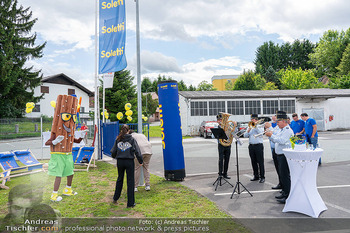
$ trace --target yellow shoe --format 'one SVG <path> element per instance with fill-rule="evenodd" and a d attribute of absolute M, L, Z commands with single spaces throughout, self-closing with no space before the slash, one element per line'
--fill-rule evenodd
<path fill-rule="evenodd" d="M 77 194 L 77 192 L 73 192 L 72 188 L 68 188 L 66 187 L 63 191 L 63 195 L 70 196 L 78 195 Z"/>
<path fill-rule="evenodd" d="M 50 198 L 51 201 L 58 202 L 62 200 L 62 197 L 57 195 L 59 194 L 57 193 L 52 193 L 51 197 Z"/>

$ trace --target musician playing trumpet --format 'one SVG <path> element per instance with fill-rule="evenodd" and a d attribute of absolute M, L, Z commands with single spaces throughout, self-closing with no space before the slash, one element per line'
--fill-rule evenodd
<path fill-rule="evenodd" d="M 262 136 L 264 132 L 264 127 L 259 127 L 258 122 L 259 124 L 258 115 L 256 114 L 252 114 L 251 117 L 251 122 L 249 123 L 249 127 L 247 131 L 244 133 L 244 137 L 249 138 L 249 144 L 248 148 L 249 150 L 249 154 L 251 161 L 253 172 L 254 177 L 250 180 L 253 181 L 259 180 L 259 183 L 264 183 L 265 181 L 264 157 L 263 137 Z M 256 136 L 256 135 L 262 135 L 257 137 Z"/>

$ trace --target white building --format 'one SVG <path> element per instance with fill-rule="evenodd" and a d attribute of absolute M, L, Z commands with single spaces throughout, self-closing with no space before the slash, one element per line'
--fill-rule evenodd
<path fill-rule="evenodd" d="M 216 115 L 220 112 L 224 112 L 232 114 L 230 120 L 241 122 L 249 122 L 251 113 L 255 113 L 261 116 L 270 116 L 275 115 L 277 110 L 285 111 L 292 120 L 291 114 L 295 112 L 299 115 L 305 111 L 308 115 L 316 120 L 319 131 L 342 129 L 350 129 L 350 122 L 348 119 L 350 115 L 350 89 L 304 89 L 302 90 L 270 90 L 264 91 L 260 90 L 256 91 L 252 90 L 236 91 L 179 91 L 179 97 L 180 109 L 183 135 L 199 135 L 199 127 L 202 121 L 216 120 Z"/>
<path fill-rule="evenodd" d="M 34 96 L 44 95 L 40 102 L 36 103 L 35 107 L 31 113 L 25 115 L 26 117 L 31 118 L 35 118 L 45 115 L 49 117 L 52 117 L 54 113 L 54 110 L 50 103 L 52 101 L 56 101 L 58 95 L 70 95 L 75 94 L 78 98 L 82 97 L 80 112 L 80 119 L 89 119 L 89 96 L 93 96 L 93 92 L 92 92 L 66 75 L 62 73 L 55 75 L 46 77 L 42 79 L 42 84 L 34 89 Z"/>

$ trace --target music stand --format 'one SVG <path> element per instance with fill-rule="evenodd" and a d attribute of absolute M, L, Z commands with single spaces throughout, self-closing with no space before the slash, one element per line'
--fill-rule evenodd
<path fill-rule="evenodd" d="M 243 143 L 239 140 L 239 136 L 241 132 L 240 130 L 235 136 L 234 139 L 235 137 L 236 153 L 236 159 L 237 175 L 237 180 L 236 184 L 234 188 L 231 196 L 230 198 L 231 200 L 237 188 L 237 194 L 239 194 L 243 192 L 245 190 L 252 196 L 253 196 L 245 186 L 240 182 L 239 177 L 239 170 L 238 153 L 238 143 L 239 141 L 241 146 L 242 144 Z M 240 192 L 240 184 L 243 188 L 242 192 Z"/>
<path fill-rule="evenodd" d="M 222 128 L 212 128 L 211 131 L 216 139 L 223 139 L 227 140 L 228 138 L 225 132 Z M 227 183 L 233 187 L 234 187 L 228 180 L 221 175 L 219 175 L 215 182 L 212 184 L 215 185 L 216 183 L 215 191 L 216 191 L 218 186 L 220 185 L 221 186 L 226 183 Z M 221 181 L 224 180 L 224 183 Z"/>

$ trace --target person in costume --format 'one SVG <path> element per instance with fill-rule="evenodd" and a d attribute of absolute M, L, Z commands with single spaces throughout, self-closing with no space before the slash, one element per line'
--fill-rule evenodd
<path fill-rule="evenodd" d="M 74 170 L 74 165 L 72 151 L 73 143 L 80 143 L 83 138 L 76 139 L 74 138 L 75 128 L 75 124 L 77 120 L 77 110 L 78 100 L 76 97 L 64 95 L 59 95 L 57 98 L 55 111 L 52 126 L 50 139 L 44 145 L 50 145 L 51 157 L 49 163 L 48 174 L 56 177 L 54 184 L 54 189 L 50 199 L 56 202 L 61 201 L 62 197 L 58 195 L 58 189 L 59 189 L 62 177 L 67 177 L 67 186 L 63 191 L 63 195 L 70 196 L 78 194 L 72 190 L 72 185 Z"/>

